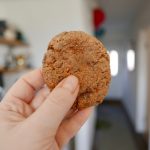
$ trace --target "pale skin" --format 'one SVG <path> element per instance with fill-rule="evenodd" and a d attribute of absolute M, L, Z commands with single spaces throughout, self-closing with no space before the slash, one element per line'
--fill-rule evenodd
<path fill-rule="evenodd" d="M 41 69 L 37 69 L 20 78 L 17 82 L 13 85 L 5 96 L 0 104 L 0 150 L 61 150 L 78 131 L 88 118 L 93 108 L 89 108 L 73 113 L 70 112 L 70 109 L 76 99 L 79 90 L 79 86 L 78 79 L 72 75 L 68 77 L 63 80 L 50 92 L 48 88 L 44 84 L 42 73 Z"/>

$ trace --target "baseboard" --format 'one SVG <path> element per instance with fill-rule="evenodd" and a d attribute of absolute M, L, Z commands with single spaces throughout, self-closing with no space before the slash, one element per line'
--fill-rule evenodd
<path fill-rule="evenodd" d="M 108 99 L 108 98 L 104 100 L 102 104 L 103 104 L 114 105 L 112 106 L 116 105 L 117 106 L 122 105 L 121 99 Z"/>

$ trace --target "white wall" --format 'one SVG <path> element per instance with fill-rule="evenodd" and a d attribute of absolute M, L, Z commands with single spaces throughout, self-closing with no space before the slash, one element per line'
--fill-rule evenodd
<path fill-rule="evenodd" d="M 123 92 L 124 90 L 123 97 L 123 102 L 125 107 L 132 122 L 135 127 L 136 123 L 136 114 L 137 98 L 136 100 L 137 96 L 136 98 L 137 91 L 136 93 L 137 79 L 136 80 L 137 76 L 136 78 L 137 74 L 137 70 L 135 67 L 135 70 L 130 72 L 129 70 L 128 72 L 127 66 L 123 69 L 125 69 L 125 75 L 123 81 L 124 79 L 124 85 L 123 85 L 124 87 Z M 136 57 L 137 55 L 137 51 L 135 51 Z M 134 66 L 137 67 L 137 66 L 138 65 Z"/>
<path fill-rule="evenodd" d="M 146 1 L 148 2 L 144 3 L 144 5 L 145 6 L 141 7 L 141 9 L 137 15 L 137 18 L 135 19 L 133 28 L 134 30 L 133 29 L 135 38 L 136 39 L 137 34 L 138 36 L 138 31 L 142 29 L 144 29 L 150 26 L 150 1 L 148 0 Z"/>
<path fill-rule="evenodd" d="M 112 78 L 110 86 L 108 96 L 107 94 L 107 98 L 112 99 L 120 100 L 123 99 L 123 95 L 124 89 L 123 90 L 124 81 L 125 69 L 124 69 L 126 64 L 125 59 L 126 59 L 125 57 L 126 53 L 125 55 L 125 51 L 127 48 L 127 44 L 129 43 L 127 43 L 125 38 L 123 37 L 119 38 L 121 39 L 115 38 L 110 39 L 112 40 L 106 39 L 104 40 L 104 44 L 108 50 L 108 51 L 113 50 L 117 50 L 118 52 L 119 57 L 118 72 L 117 76 L 113 77 Z"/>
<path fill-rule="evenodd" d="M 92 150 L 93 143 L 94 139 L 94 135 L 95 133 L 93 129 L 95 129 L 96 112 L 96 110 L 94 110 L 89 119 L 86 123 L 80 130 L 80 131 L 77 135 L 75 141 L 76 143 L 75 148 L 76 146 L 76 150 Z"/>
<path fill-rule="evenodd" d="M 137 103 L 136 94 L 136 81 L 137 83 L 136 76 L 136 67 L 134 71 L 130 72 L 128 71 L 127 66 L 127 50 L 130 49 L 134 49 L 137 57 L 137 50 L 135 46 L 134 48 L 132 44 L 131 46 L 131 39 L 125 34 L 120 35 L 119 33 L 112 33 L 112 37 L 106 38 L 104 39 L 104 43 L 109 51 L 113 49 L 118 51 L 119 57 L 119 71 L 117 76 L 113 77 L 110 85 L 109 93 L 107 97 L 107 98 L 112 99 L 118 99 L 122 100 L 123 103 L 133 124 L 136 125 L 136 107 Z M 138 65 L 134 66 L 137 67 L 137 66 Z"/>
<path fill-rule="evenodd" d="M 146 108 L 148 96 L 149 89 L 148 88 L 148 70 L 149 66 L 148 57 L 148 51 L 145 45 L 146 45 L 146 33 L 145 31 L 141 31 L 139 34 L 138 45 L 138 59 L 137 66 L 138 64 L 137 85 L 137 100 L 136 121 L 136 130 L 139 132 L 144 133 L 146 129 Z"/>
<path fill-rule="evenodd" d="M 30 44 L 29 50 L 32 54 L 32 64 L 36 67 L 40 67 L 42 62 L 43 54 L 46 50 L 48 43 L 52 37 L 60 32 L 64 31 L 75 30 L 82 30 L 91 34 L 93 30 L 92 25 L 92 16 L 90 4 L 92 2 L 89 0 L 34 0 L 12 0 L 8 1 L 0 1 L 0 19 L 5 18 L 15 24 L 23 31 L 27 38 Z M 79 133 L 76 138 L 77 143 L 76 144 L 77 150 L 82 150 L 83 147 L 86 147 L 86 150 L 91 149 L 93 138 L 92 134 L 94 134 L 95 120 L 95 114 L 94 112 L 87 122 L 82 128 L 82 129 Z M 2 49 L 4 50 L 4 46 Z"/>
<path fill-rule="evenodd" d="M 127 35 L 124 39 L 122 39 L 125 34 L 119 35 L 119 37 L 120 41 L 115 39 L 118 35 L 112 34 L 114 35 L 110 37 L 116 42 L 112 42 L 108 40 L 106 40 L 106 47 L 111 49 L 115 48 L 119 50 L 119 56 L 121 60 L 122 58 L 121 63 L 119 59 L 119 69 L 122 74 L 117 74 L 119 75 L 113 78 L 112 77 L 112 82 L 110 87 L 110 91 L 108 97 L 121 98 L 123 101 L 125 107 L 129 115 L 131 120 L 135 127 L 137 132 L 144 132 L 145 130 L 146 116 L 146 93 L 149 92 L 146 83 L 149 80 L 146 80 L 145 70 L 143 70 L 146 66 L 146 58 L 143 58 L 145 54 L 142 53 L 142 49 L 136 44 L 141 42 L 137 38 L 138 34 L 141 29 L 144 29 L 150 26 L 150 1 L 148 1 L 147 5 L 145 2 L 145 7 L 143 7 L 137 16 L 135 20 L 135 25 L 134 23 L 133 29 L 135 29 L 131 35 Z M 126 53 L 129 48 L 133 48 L 135 50 L 136 56 L 136 67 L 134 71 L 130 73 L 127 69 L 126 62 Z M 133 44 L 134 41 L 134 46 L 129 44 Z M 124 41 L 124 43 L 121 42 Z"/>
<path fill-rule="evenodd" d="M 150 88 L 150 80 L 148 71 L 149 69 L 149 61 L 150 55 L 149 51 L 150 49 L 147 49 L 148 44 L 149 46 L 149 40 L 146 45 L 145 43 L 147 42 L 145 41 L 150 39 L 146 37 L 147 32 L 149 31 L 146 29 L 150 27 L 150 1 L 147 1 L 144 6 L 144 7 L 141 8 L 141 10 L 137 16 L 137 17 L 134 22 L 135 22 L 134 27 L 133 37 L 135 40 L 137 44 L 138 52 L 138 59 L 137 66 L 138 64 L 137 75 L 137 92 L 136 111 L 135 120 L 136 124 L 136 128 L 137 132 L 141 132 L 141 133 L 146 131 L 146 119 L 148 115 L 147 113 L 146 115 L 146 109 L 147 101 L 150 100 L 150 96 L 149 92 Z M 137 38 L 138 37 L 140 38 Z"/>
<path fill-rule="evenodd" d="M 83 30 L 91 33 L 91 28 L 89 24 L 85 23 L 87 19 L 86 20 L 86 15 L 88 16 L 86 8 L 86 4 L 85 1 L 75 0 L 62 0 L 64 1 L 56 0 L 52 1 L 48 0 L 39 0 L 37 1 L 33 0 L 27 1 L 23 0 L 19 1 L 20 0 L 16 0 L 14 1 L 0 1 L 0 13 L 0 17 L 5 18 L 13 23 L 15 23 L 25 34 L 30 44 L 30 50 L 33 54 L 33 64 L 36 68 L 37 67 L 41 66 L 41 61 L 44 53 L 47 47 L 48 43 L 52 37 L 60 32 L 64 31 L 73 30 Z"/>

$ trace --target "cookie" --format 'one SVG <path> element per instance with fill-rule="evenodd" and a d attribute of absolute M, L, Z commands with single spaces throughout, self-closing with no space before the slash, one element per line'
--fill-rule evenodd
<path fill-rule="evenodd" d="M 102 103 L 103 100 L 106 95 L 108 90 L 111 77 L 110 72 L 109 57 L 106 50 L 101 42 L 95 38 L 81 31 L 72 31 L 68 32 L 64 32 L 54 37 L 50 42 L 46 53 L 43 60 L 43 69 L 42 67 L 44 81 L 50 89 L 53 89 L 61 80 L 70 75 L 73 75 L 79 78 L 80 89 L 78 95 L 78 96 L 73 106 L 74 109 L 81 109 Z"/>

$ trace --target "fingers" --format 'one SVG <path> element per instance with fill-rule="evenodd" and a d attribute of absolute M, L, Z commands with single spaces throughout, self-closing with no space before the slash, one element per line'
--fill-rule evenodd
<path fill-rule="evenodd" d="M 28 121 L 31 121 L 32 124 L 44 129 L 47 131 L 51 129 L 55 132 L 69 110 L 73 104 L 77 96 L 79 89 L 78 80 L 74 75 L 73 77 L 72 75 L 65 79 L 61 82 L 59 84 L 49 95 L 39 108 L 28 118 Z"/>
<path fill-rule="evenodd" d="M 92 108 L 88 108 L 77 112 L 75 115 L 70 118 L 63 121 L 58 130 L 58 132 L 56 136 L 56 139 L 59 144 L 60 149 L 61 148 L 66 144 L 67 144 L 70 139 L 75 135 L 86 121 L 88 118 L 92 110 Z"/>
<path fill-rule="evenodd" d="M 35 110 L 45 101 L 47 97 L 50 93 L 50 89 L 46 86 L 44 87 L 38 91 L 33 100 L 31 101 L 30 106 Z"/>
<path fill-rule="evenodd" d="M 29 103 L 32 99 L 36 91 L 37 90 L 41 88 L 44 84 L 44 83 L 41 71 L 40 69 L 37 69 L 25 75 L 18 80 L 12 87 L 8 92 L 6 96 L 5 95 L 5 99 L 13 100 L 15 99 L 19 99 L 25 101 L 27 103 Z"/>

